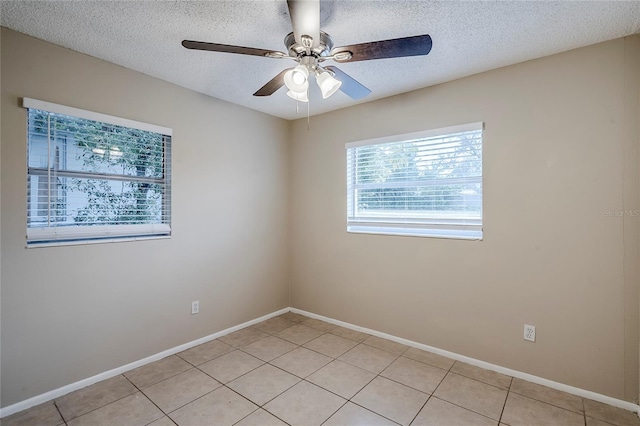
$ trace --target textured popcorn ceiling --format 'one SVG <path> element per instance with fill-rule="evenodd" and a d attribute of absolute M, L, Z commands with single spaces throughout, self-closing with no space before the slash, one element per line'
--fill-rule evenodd
<path fill-rule="evenodd" d="M 223 53 L 191 51 L 180 46 L 183 39 L 189 39 L 285 51 L 283 39 L 291 30 L 286 2 L 281 0 L 237 1 L 55 1 L 48 2 L 4 1 L 0 4 L 1 24 L 17 31 L 237 104 L 290 120 L 306 115 L 306 105 L 302 105 L 297 115 L 295 102 L 286 96 L 284 88 L 269 97 L 252 97 L 253 93 L 281 70 L 295 63 L 291 61 Z M 321 2 L 321 29 L 331 35 L 336 46 L 429 33 L 433 40 L 433 48 L 429 56 L 339 64 L 340 68 L 373 91 L 359 103 L 425 87 L 496 68 L 640 32 L 640 1 L 615 2 L 597 1 L 506 1 L 502 2 L 414 1 L 345 1 Z M 310 108 L 312 115 L 357 104 L 340 91 L 325 101 L 317 88 L 313 83 Z"/>

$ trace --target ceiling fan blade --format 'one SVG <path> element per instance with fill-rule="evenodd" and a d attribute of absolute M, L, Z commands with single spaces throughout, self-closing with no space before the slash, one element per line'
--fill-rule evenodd
<path fill-rule="evenodd" d="M 289 68 L 282 71 L 273 78 L 257 91 L 252 96 L 269 96 L 274 93 L 284 85 L 284 74 L 294 68 Z"/>
<path fill-rule="evenodd" d="M 393 39 L 372 42 L 334 48 L 331 52 L 331 56 L 341 52 L 351 52 L 351 59 L 334 59 L 338 62 L 349 62 L 378 59 L 426 55 L 431 51 L 432 45 L 432 38 L 428 35 L 418 35 L 415 36 Z"/>
<path fill-rule="evenodd" d="M 188 40 L 183 40 L 182 44 L 185 48 L 197 50 L 240 54 L 267 57 L 288 57 L 286 53 L 262 49 L 238 46 L 205 42 Z"/>
<path fill-rule="evenodd" d="M 294 33 L 295 41 L 303 47 L 301 35 L 307 35 L 313 38 L 313 47 L 318 47 L 320 39 L 320 0 L 287 0 L 288 7 Z"/>
<path fill-rule="evenodd" d="M 331 71 L 335 74 L 335 78 L 342 82 L 340 89 L 343 92 L 353 99 L 360 99 L 365 97 L 371 93 L 371 90 L 366 87 L 338 68 L 334 66 L 327 66 L 323 67 Z"/>

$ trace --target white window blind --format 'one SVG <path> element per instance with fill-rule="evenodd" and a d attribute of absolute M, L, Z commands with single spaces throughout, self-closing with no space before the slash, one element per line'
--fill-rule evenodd
<path fill-rule="evenodd" d="M 121 118 L 25 98 L 23 104 L 27 109 L 28 171 L 27 206 L 27 245 L 58 244 L 144 238 L 171 235 L 171 129 Z"/>
<path fill-rule="evenodd" d="M 482 239 L 482 138 L 483 122 L 371 140 L 346 143 L 347 157 L 347 231 L 352 232 L 473 239 Z"/>

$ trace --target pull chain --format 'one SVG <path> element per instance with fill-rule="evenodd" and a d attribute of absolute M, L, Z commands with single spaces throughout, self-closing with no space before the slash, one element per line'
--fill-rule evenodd
<path fill-rule="evenodd" d="M 309 90 L 307 87 L 307 97 L 309 100 L 307 103 L 307 131 L 309 131 L 310 125 L 310 103 Z"/>

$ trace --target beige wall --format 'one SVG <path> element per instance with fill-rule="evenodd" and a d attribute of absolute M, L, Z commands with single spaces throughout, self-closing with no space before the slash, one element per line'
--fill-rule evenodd
<path fill-rule="evenodd" d="M 285 121 L 201 95 L 129 70 L 3 29 L 1 51 L 2 97 L 1 101 L 2 147 L 1 181 L 2 379 L 2 407 L 215 332 L 288 306 L 288 197 L 289 161 L 288 126 Z M 173 129 L 173 234 L 172 239 L 95 245 L 25 249 L 26 217 L 26 152 L 25 111 L 20 105 L 24 96 L 166 126 Z M 190 301 L 200 300 L 200 315 L 190 316 Z"/>
<path fill-rule="evenodd" d="M 640 179 L 640 115 L 640 50 L 640 36 L 626 38 L 624 46 L 625 52 L 624 85 L 625 89 L 624 106 L 625 113 L 623 127 L 623 150 L 624 160 L 622 173 L 623 177 L 623 203 L 624 209 L 630 212 L 640 212 L 640 187 L 638 183 Z M 625 304 L 624 308 L 625 316 L 625 358 L 624 362 L 625 376 L 625 395 L 633 396 L 637 404 L 638 384 L 635 378 L 639 374 L 638 327 L 640 309 L 638 304 L 640 272 L 639 268 L 640 250 L 640 220 L 636 214 L 625 215 L 623 220 Z"/>
<path fill-rule="evenodd" d="M 437 86 L 313 117 L 309 132 L 304 119 L 292 123 L 292 306 L 617 398 L 635 400 L 638 394 L 638 217 L 607 217 L 604 212 L 638 208 L 639 181 L 638 174 L 638 37 L 620 39 L 477 75 Z M 345 142 L 478 121 L 484 121 L 484 240 L 480 242 L 408 237 L 349 234 L 345 231 Z M 523 323 L 537 326 L 537 343 L 523 341 Z M 366 82 L 366 72 L 354 73 L 347 63 L 343 69 Z"/>

